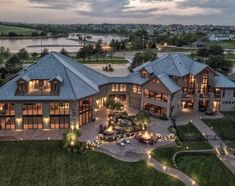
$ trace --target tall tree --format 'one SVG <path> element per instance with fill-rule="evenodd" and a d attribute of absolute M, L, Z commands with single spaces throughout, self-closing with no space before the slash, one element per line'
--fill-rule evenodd
<path fill-rule="evenodd" d="M 66 56 L 70 56 L 68 54 L 68 51 L 64 48 L 62 48 L 60 52 L 62 54 Z"/>
<path fill-rule="evenodd" d="M 46 48 L 44 48 L 41 54 L 41 58 L 42 57 L 48 54 L 49 52 L 50 51 Z"/>
<path fill-rule="evenodd" d="M 24 60 L 22 61 L 29 59 L 29 55 L 28 51 L 24 48 L 23 48 L 19 50 L 18 55 L 19 59 Z"/>
<path fill-rule="evenodd" d="M 23 65 L 21 61 L 17 55 L 14 55 L 10 57 L 7 61 L 5 65 L 6 70 L 11 73 L 14 72 L 16 72 L 22 69 Z"/>
<path fill-rule="evenodd" d="M 97 58 L 97 63 L 99 60 L 99 55 L 101 55 L 102 51 L 102 40 L 101 39 L 97 41 L 99 42 L 97 42 L 95 47 L 94 52 L 95 53 Z"/>
<path fill-rule="evenodd" d="M 36 59 L 38 55 L 39 54 L 35 52 L 34 51 L 31 55 L 33 59 Z"/>

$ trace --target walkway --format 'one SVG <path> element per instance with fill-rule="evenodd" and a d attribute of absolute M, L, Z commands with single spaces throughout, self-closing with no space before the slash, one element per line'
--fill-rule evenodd
<path fill-rule="evenodd" d="M 148 160 L 149 164 L 150 165 L 154 167 L 154 168 L 160 172 L 164 173 L 165 174 L 169 175 L 178 179 L 182 182 L 187 186 L 199 186 L 195 181 L 188 176 L 182 172 L 176 169 L 169 167 L 166 166 L 162 164 L 153 158 L 152 157 Z"/>
<path fill-rule="evenodd" d="M 169 167 L 166 166 L 162 164 L 150 156 L 149 157 L 147 153 L 129 152 L 124 153 L 126 154 L 114 154 L 106 149 L 101 148 L 103 147 L 99 147 L 95 150 L 97 151 L 112 156 L 112 157 L 121 161 L 130 162 L 134 162 L 142 160 L 146 160 L 149 166 L 151 166 L 160 172 L 176 178 L 182 182 L 187 186 L 199 186 L 195 181 L 185 174 L 179 170 Z"/>
<path fill-rule="evenodd" d="M 184 125 L 191 121 L 198 130 L 205 136 L 215 136 L 216 140 L 211 138 L 207 138 L 209 144 L 213 147 L 220 147 L 222 144 L 225 148 L 226 146 L 226 145 L 215 132 L 202 121 L 201 118 L 212 118 L 214 119 L 223 117 L 224 116 L 220 113 L 217 114 L 219 115 L 211 116 L 202 115 L 205 113 L 195 112 L 182 112 L 176 120 L 176 124 L 179 125 Z M 225 164 L 228 169 L 230 169 L 233 174 L 235 174 L 235 166 L 233 162 L 235 161 L 234 159 L 229 156 L 218 156 L 221 161 Z"/>

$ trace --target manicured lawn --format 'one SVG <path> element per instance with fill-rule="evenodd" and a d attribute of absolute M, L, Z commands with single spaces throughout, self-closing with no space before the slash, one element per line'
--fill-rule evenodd
<path fill-rule="evenodd" d="M 235 182 L 235 177 L 223 164 L 216 156 L 210 155 L 182 155 L 177 158 L 177 165 L 180 170 L 185 173 L 192 178 L 201 186 L 219 186 L 223 185 L 229 186 L 233 186 Z M 155 150 L 152 155 L 156 159 L 167 166 L 174 167 L 173 161 L 172 159 L 174 155 L 177 151 L 187 150 L 202 150 L 213 149 L 207 142 L 192 142 L 188 141 L 188 137 L 188 136 L 201 137 L 201 133 L 190 123 L 184 126 L 177 126 L 179 136 L 182 138 L 186 138 L 187 140 L 183 141 L 183 145 L 179 148 L 175 147 L 164 148 Z"/>
<path fill-rule="evenodd" d="M 203 119 L 203 120 L 209 127 L 213 127 L 213 129 L 219 137 L 220 136 L 223 140 L 228 141 L 234 142 L 235 140 L 235 113 L 233 112 L 229 112 L 227 113 L 222 113 L 226 116 L 224 118 L 216 119 Z"/>
<path fill-rule="evenodd" d="M 99 57 L 98 62 L 96 56 L 92 56 L 89 62 L 87 57 L 84 62 L 82 58 L 78 58 L 74 57 L 72 58 L 82 63 L 97 64 L 110 64 L 108 63 L 115 64 L 122 64 L 127 63 L 129 62 L 125 59 L 121 57 Z"/>
<path fill-rule="evenodd" d="M 0 25 L 0 35 L 1 33 L 6 34 L 8 34 L 10 32 L 15 32 L 16 34 L 25 35 L 23 36 L 28 36 L 32 34 L 32 32 L 39 32 L 38 30 L 26 28 L 21 27 L 11 26 Z"/>
<path fill-rule="evenodd" d="M 178 165 L 180 170 L 181 170 L 191 177 L 201 186 L 234 186 L 235 184 L 235 177 L 224 165 L 217 157 L 213 156 L 199 155 L 195 155 L 197 156 L 185 156 L 179 157 L 177 161 L 177 165 Z"/>
<path fill-rule="evenodd" d="M 191 123 L 186 124 L 188 125 L 177 126 L 178 135 L 181 141 L 205 141 L 205 139 L 201 133 L 201 132 L 197 130 L 197 128 Z"/>
<path fill-rule="evenodd" d="M 218 45 L 224 48 L 235 48 L 235 40 L 229 40 L 231 41 L 227 41 L 215 42 L 209 42 L 210 45 Z"/>
<path fill-rule="evenodd" d="M 145 161 L 130 163 L 123 162 L 116 160 L 109 156 L 96 152 L 89 152 L 85 155 L 81 156 L 77 154 L 71 154 L 62 150 L 60 142 L 46 141 L 44 142 L 0 142 L 0 170 L 1 174 L 0 181 L 0 185 L 9 186 L 21 186 L 38 185 L 42 186 L 47 185 L 58 186 L 71 185 L 82 186 L 116 186 L 128 185 L 132 186 L 141 185 L 153 186 L 151 185 L 174 186 L 180 186 L 184 184 L 173 178 L 158 172 L 153 168 L 148 166 Z"/>
<path fill-rule="evenodd" d="M 182 146 L 183 147 L 178 148 L 175 146 L 176 147 L 163 148 L 154 150 L 152 154 L 154 158 L 158 160 L 160 162 L 168 166 L 173 167 L 174 167 L 173 161 L 172 159 L 174 154 L 179 151 L 186 150 L 186 148 L 187 146 L 189 150 L 203 150 L 212 149 L 212 148 L 208 143 L 204 142 L 184 142 Z"/>

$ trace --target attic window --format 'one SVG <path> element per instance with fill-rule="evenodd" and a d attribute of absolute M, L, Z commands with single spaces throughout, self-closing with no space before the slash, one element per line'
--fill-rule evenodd
<path fill-rule="evenodd" d="M 147 78 L 148 76 L 148 72 L 144 70 L 142 71 L 141 72 L 141 77 L 143 78 Z"/>
<path fill-rule="evenodd" d="M 153 83 L 159 84 L 161 82 L 157 79 L 153 79 L 153 81 L 152 79 Z"/>

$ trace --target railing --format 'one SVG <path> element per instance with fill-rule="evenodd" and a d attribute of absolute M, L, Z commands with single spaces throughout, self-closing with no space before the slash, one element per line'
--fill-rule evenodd
<path fill-rule="evenodd" d="M 16 96 L 58 96 L 59 94 L 59 92 L 16 92 Z"/>

